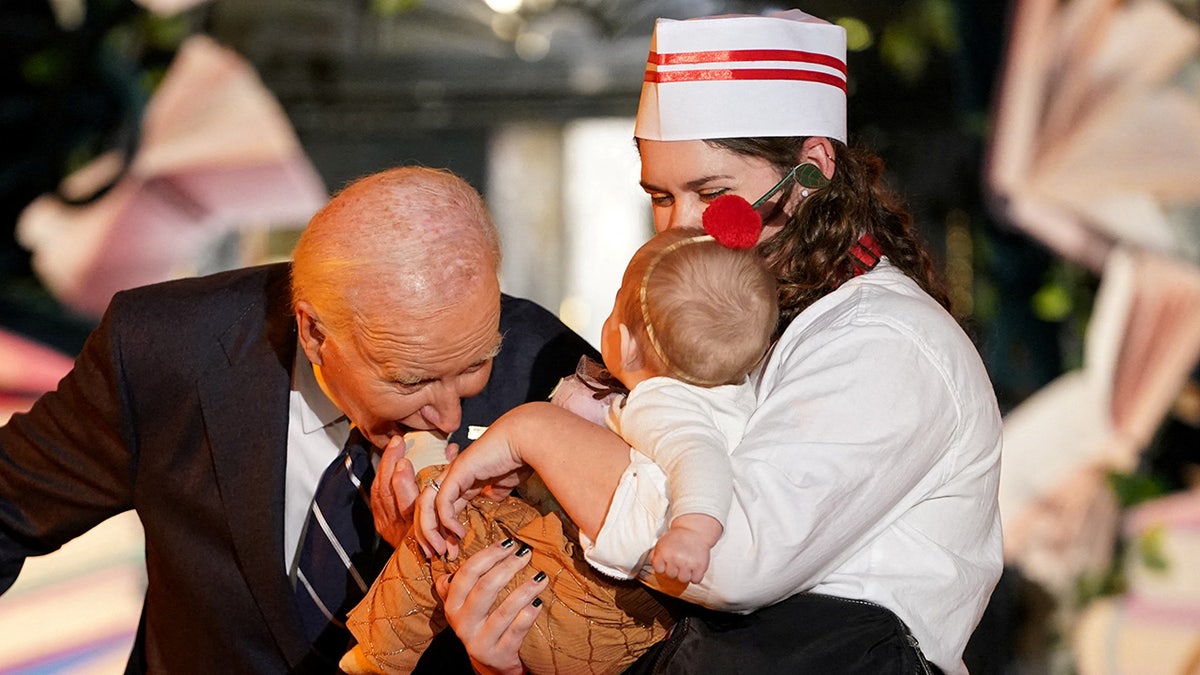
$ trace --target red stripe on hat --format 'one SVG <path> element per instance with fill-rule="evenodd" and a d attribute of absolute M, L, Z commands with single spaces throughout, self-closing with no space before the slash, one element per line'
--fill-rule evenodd
<path fill-rule="evenodd" d="M 650 51 L 647 62 L 657 65 L 674 65 L 766 61 L 775 61 L 809 63 L 835 69 L 845 75 L 847 71 L 845 61 L 827 54 L 789 49 L 747 49 L 743 50 L 723 50 L 662 54 Z"/>
<path fill-rule="evenodd" d="M 848 89 L 845 80 L 827 73 L 789 69 L 710 69 L 706 70 L 666 71 L 647 70 L 644 81 L 655 83 L 670 83 L 700 81 L 723 81 L 784 80 L 807 81 L 826 84 L 836 87 L 844 92 Z"/>

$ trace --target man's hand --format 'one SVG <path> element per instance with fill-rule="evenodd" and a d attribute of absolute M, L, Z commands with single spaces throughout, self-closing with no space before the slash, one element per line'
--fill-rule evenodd
<path fill-rule="evenodd" d="M 407 534 L 410 526 L 414 503 L 419 493 L 412 464 L 404 458 L 405 448 L 404 438 L 398 435 L 392 437 L 384 449 L 376 468 L 376 475 L 371 487 L 370 504 L 377 531 L 392 547 L 397 547 Z"/>
<path fill-rule="evenodd" d="M 383 450 L 376 468 L 376 476 L 372 484 L 370 504 L 377 531 L 392 547 L 397 547 L 407 534 L 413 523 L 415 505 L 421 488 L 417 485 L 413 465 L 406 457 L 406 443 L 403 436 L 393 436 Z M 452 461 L 458 455 L 458 446 L 450 443 L 445 450 L 446 462 Z"/>

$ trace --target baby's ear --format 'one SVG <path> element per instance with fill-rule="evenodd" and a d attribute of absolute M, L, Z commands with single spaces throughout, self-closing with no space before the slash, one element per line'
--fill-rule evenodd
<path fill-rule="evenodd" d="M 620 346 L 622 370 L 629 372 L 635 372 L 641 369 L 643 365 L 643 358 L 641 346 L 638 340 L 634 338 L 626 323 L 620 323 L 618 327 L 620 342 Z"/>

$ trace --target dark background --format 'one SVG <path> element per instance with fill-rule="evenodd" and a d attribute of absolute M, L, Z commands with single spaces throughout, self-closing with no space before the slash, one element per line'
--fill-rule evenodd
<path fill-rule="evenodd" d="M 203 31 L 247 57 L 284 106 L 307 153 L 331 190 L 362 174 L 407 161 L 451 168 L 485 192 L 488 137 L 495 125 L 512 121 L 568 121 L 577 117 L 633 116 L 653 19 L 780 9 L 775 3 L 690 0 L 540 0 L 519 21 L 554 38 L 538 61 L 520 57 L 514 43 L 493 31 L 494 13 L 480 0 L 274 0 L 207 2 L 177 17 L 157 18 L 129 0 L 83 0 L 85 21 L 69 31 L 58 25 L 47 0 L 3 0 L 0 34 L 0 127 L 4 140 L 0 156 L 0 324 L 73 353 L 92 323 L 63 311 L 30 274 L 28 255 L 11 237 L 18 214 L 34 197 L 54 189 L 64 175 L 107 148 L 135 146 L 139 113 L 184 36 Z M 1081 272 L 1067 272 L 1040 246 L 989 216 L 979 179 L 991 97 L 1002 53 L 1009 7 L 999 0 L 807 1 L 802 9 L 831 20 L 851 18 L 870 30 L 871 46 L 849 54 L 851 141 L 869 144 L 888 161 L 889 179 L 908 197 L 920 228 L 944 264 L 965 263 L 972 272 L 957 310 L 986 357 L 1003 409 L 1010 408 L 1078 359 L 1078 331 L 1094 279 Z M 1039 315 L 1031 299 L 1049 283 L 1074 302 L 1050 316 Z M 946 252 L 947 222 L 969 233 L 969 251 Z"/>

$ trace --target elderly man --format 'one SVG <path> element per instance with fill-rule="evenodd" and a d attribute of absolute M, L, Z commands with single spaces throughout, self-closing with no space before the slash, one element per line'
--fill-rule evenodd
<path fill-rule="evenodd" d="M 268 265 L 118 293 L 68 376 L 25 415 L 16 415 L 0 432 L 0 590 L 10 587 L 27 556 L 46 554 L 115 513 L 136 508 L 145 527 L 149 587 L 129 670 L 136 672 L 332 672 L 346 642 L 340 621 L 388 554 L 362 508 L 368 500 L 386 540 L 397 542 L 417 491 L 410 463 L 403 459 L 405 432 L 427 429 L 466 446 L 468 427 L 486 425 L 515 404 L 543 398 L 590 347 L 546 311 L 526 301 L 500 295 L 497 278 L 498 239 L 481 199 L 469 185 L 447 172 L 400 167 L 353 182 L 313 218 L 297 246 L 293 264 Z M 322 495 L 347 486 L 351 493 L 327 507 Z M 355 451 L 354 437 L 366 439 L 376 452 Z"/>

